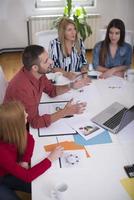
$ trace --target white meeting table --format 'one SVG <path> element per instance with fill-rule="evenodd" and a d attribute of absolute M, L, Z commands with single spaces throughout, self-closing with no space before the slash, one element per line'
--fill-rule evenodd
<path fill-rule="evenodd" d="M 57 184 L 64 183 L 68 184 L 68 188 L 63 194 L 63 200 L 132 200 L 122 185 L 120 181 L 121 179 L 128 178 L 123 168 L 125 164 L 126 165 L 130 164 L 134 164 L 134 120 L 131 123 L 117 134 L 116 135 L 109 133 L 112 141 L 111 143 L 98 144 L 92 145 L 86 145 L 85 147 L 91 157 L 86 159 L 82 166 L 66 167 L 61 168 L 55 164 L 46 172 L 32 182 L 32 200 L 51 200 L 51 194 L 52 190 Z M 42 102 L 66 101 L 73 98 L 75 102 L 80 101 L 87 101 L 87 108 L 84 114 L 80 115 L 82 116 L 87 115 L 91 118 L 105 108 L 114 102 L 117 101 L 127 107 L 131 107 L 134 103 L 134 83 L 130 83 L 123 79 L 118 77 L 113 77 L 103 80 L 93 80 L 89 86 L 85 86 L 82 90 L 72 90 L 65 94 L 51 99 L 47 95 L 43 94 L 41 101 Z M 30 132 L 34 136 L 35 142 L 35 147 L 32 158 L 31 164 L 33 166 L 41 160 L 47 155 L 44 149 L 44 145 L 48 145 L 50 144 L 57 143 L 57 136 L 59 142 L 66 141 L 74 141 L 73 135 L 56 136 L 40 137 L 38 135 L 38 130 L 31 128 Z M 62 126 L 62 119 L 57 122 Z M 45 112 L 40 105 L 41 113 Z"/>

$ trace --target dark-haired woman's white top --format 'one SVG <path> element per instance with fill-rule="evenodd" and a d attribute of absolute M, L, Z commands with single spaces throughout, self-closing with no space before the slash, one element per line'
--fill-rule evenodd
<path fill-rule="evenodd" d="M 61 45 L 60 41 L 56 38 L 50 42 L 49 49 L 49 55 L 51 59 L 52 59 L 54 63 L 54 67 L 62 68 L 63 69 L 68 72 L 71 71 L 80 71 L 82 66 L 87 64 L 87 61 L 85 55 L 85 50 L 84 45 L 81 39 L 80 40 L 79 42 L 80 46 L 80 52 L 79 54 L 77 50 L 74 45 L 74 47 L 72 47 L 72 53 L 66 57 L 64 56 L 62 52 Z"/>

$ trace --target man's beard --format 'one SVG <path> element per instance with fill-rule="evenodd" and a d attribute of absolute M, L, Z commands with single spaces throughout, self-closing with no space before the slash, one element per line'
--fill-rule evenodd
<path fill-rule="evenodd" d="M 39 67 L 38 72 L 39 74 L 44 75 L 51 72 L 52 71 L 51 67 L 47 69 L 49 70 L 45 71 L 44 69 L 44 71 L 40 68 L 42 67 Z"/>
<path fill-rule="evenodd" d="M 46 73 L 47 72 L 42 72 L 39 68 L 38 73 L 38 74 L 45 75 Z"/>

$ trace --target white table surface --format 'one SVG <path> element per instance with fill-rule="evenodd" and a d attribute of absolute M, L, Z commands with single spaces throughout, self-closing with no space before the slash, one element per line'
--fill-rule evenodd
<path fill-rule="evenodd" d="M 85 146 L 91 157 L 87 159 L 83 166 L 69 168 L 65 168 L 51 167 L 49 170 L 32 182 L 32 200 L 51 200 L 50 194 L 52 190 L 57 184 L 65 182 L 68 186 L 67 191 L 63 193 L 63 200 L 91 200 L 101 200 L 99 199 L 108 200 L 130 200 L 130 197 L 121 184 L 120 180 L 127 177 L 127 176 L 122 166 L 134 163 L 134 120 L 129 125 L 118 134 L 116 135 L 109 133 L 112 139 L 112 143 L 105 144 L 91 145 Z M 73 90 L 64 95 L 51 99 L 46 96 L 48 95 L 42 95 L 41 101 L 47 101 L 68 100 L 73 97 L 75 101 L 87 101 L 87 108 L 84 114 L 89 114 L 90 118 L 96 114 L 115 101 L 117 101 L 125 106 L 129 107 L 134 104 L 134 84 L 117 77 L 113 77 L 106 80 L 99 80 L 93 81 L 90 85 L 83 88 L 83 93 L 78 90 Z M 56 143 L 56 137 L 38 137 L 38 133 L 37 129 L 30 129 L 35 139 L 35 147 L 31 163 L 34 165 L 46 156 L 44 149 L 44 145 Z M 73 141 L 74 140 L 72 135 L 67 136 L 58 136 L 59 142 L 68 140 Z"/>

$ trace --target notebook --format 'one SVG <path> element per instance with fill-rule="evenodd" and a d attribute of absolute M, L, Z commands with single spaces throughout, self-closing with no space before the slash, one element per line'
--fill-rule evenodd
<path fill-rule="evenodd" d="M 117 133 L 130 123 L 133 119 L 134 121 L 134 105 L 128 109 L 119 103 L 118 102 L 114 102 L 114 103 L 102 111 L 91 119 L 91 121 L 104 128 L 108 130 L 113 133 Z"/>

